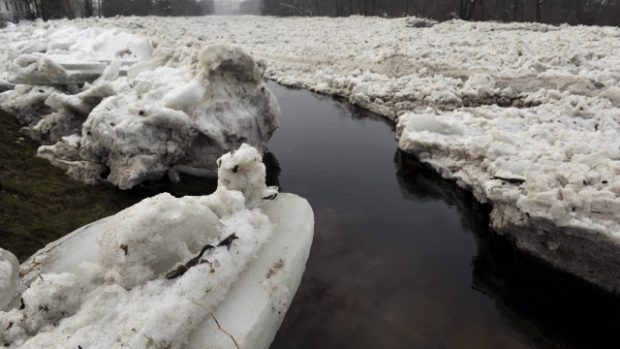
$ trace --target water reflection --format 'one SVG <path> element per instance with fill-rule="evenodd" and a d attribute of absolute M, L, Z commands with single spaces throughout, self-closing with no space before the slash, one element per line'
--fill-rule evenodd
<path fill-rule="evenodd" d="M 475 199 L 471 193 L 461 189 L 453 182 L 444 179 L 428 166 L 419 162 L 415 157 L 401 151 L 396 151 L 394 158 L 396 169 L 396 176 L 403 198 L 414 201 L 427 200 L 441 200 L 449 206 L 457 208 L 459 213 L 462 226 L 466 230 L 475 232 L 479 234 L 488 231 L 489 223 L 490 206 L 481 204 Z"/>
<path fill-rule="evenodd" d="M 408 155 L 397 152 L 391 126 L 377 116 L 323 96 L 316 96 L 304 91 L 289 90 L 273 85 L 283 111 L 282 128 L 269 145 L 277 153 L 283 170 L 279 180 L 284 187 L 309 199 L 315 211 L 316 223 L 315 243 L 299 291 L 271 348 L 552 348 L 591 347 L 591 343 L 603 348 L 618 342 L 613 330 L 617 325 L 618 301 L 564 275 L 547 270 L 514 252 L 508 243 L 488 230 L 489 207 L 478 204 L 469 193 L 446 181 Z"/>
<path fill-rule="evenodd" d="M 308 92 L 288 90 L 272 85 L 283 110 L 282 128 L 270 143 L 270 148 L 277 153 L 283 170 L 280 180 L 284 187 L 309 199 L 315 211 L 316 223 L 315 243 L 298 293 L 272 348 L 435 348 L 444 346 L 459 347 L 461 333 L 472 323 L 494 333 L 495 343 L 510 347 L 519 347 L 523 341 L 519 333 L 503 323 L 490 298 L 472 289 L 471 260 L 476 250 L 475 240 L 463 229 L 457 207 L 438 198 L 408 200 L 403 197 L 416 192 L 402 188 L 395 182 L 393 157 L 396 147 L 392 127 L 381 118 L 357 109 L 353 119 L 350 107 L 330 98 L 316 97 Z"/>
<path fill-rule="evenodd" d="M 542 347 L 606 347 L 619 341 L 615 330 L 620 324 L 620 303 L 618 299 L 586 285 L 570 276 L 552 271 L 516 252 L 508 241 L 489 230 L 487 217 L 490 208 L 482 206 L 473 199 L 472 195 L 458 188 L 454 184 L 443 179 L 426 166 L 422 165 L 414 157 L 397 151 L 396 160 L 398 164 L 397 178 L 405 197 L 412 200 L 429 199 L 440 199 L 451 205 L 458 207 L 462 220 L 463 227 L 473 232 L 478 245 L 477 253 L 473 260 L 473 285 L 476 290 L 486 294 L 495 300 L 497 308 L 509 324 L 523 333 L 530 342 Z"/>

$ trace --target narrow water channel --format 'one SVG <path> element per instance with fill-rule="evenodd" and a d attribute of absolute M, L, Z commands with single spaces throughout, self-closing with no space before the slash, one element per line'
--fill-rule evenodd
<path fill-rule="evenodd" d="M 327 97 L 271 85 L 279 101 L 283 115 L 280 129 L 270 142 L 270 150 L 276 155 L 281 167 L 279 182 L 284 191 L 300 194 L 311 202 L 316 217 L 315 240 L 301 286 L 272 348 L 529 348 L 620 348 L 620 304 L 617 300 L 560 274 L 545 269 L 515 253 L 510 245 L 488 230 L 488 207 L 479 206 L 472 196 L 418 163 L 412 157 L 398 152 L 392 127 L 380 117 Z"/>
<path fill-rule="evenodd" d="M 488 208 L 477 204 L 471 195 L 439 177 L 412 157 L 398 152 L 392 127 L 380 117 L 327 97 L 270 84 L 282 108 L 281 126 L 269 144 L 269 181 L 280 185 L 283 191 L 299 194 L 309 200 L 315 211 L 316 224 L 314 245 L 300 288 L 273 344 L 272 349 L 291 348 L 613 348 L 620 346 L 620 301 L 561 274 L 550 271 L 514 252 L 510 245 L 488 230 Z M 18 140 L 17 126 L 5 115 L 0 115 L 0 137 L 0 246 L 15 251 L 22 260 L 48 242 L 86 223 L 114 213 L 146 197 L 165 191 L 178 196 L 208 194 L 215 189 L 215 181 L 185 179 L 181 184 L 151 183 L 134 190 L 122 192 L 106 187 L 86 187 L 70 180 L 60 171 L 32 156 L 37 145 L 27 140 Z"/>

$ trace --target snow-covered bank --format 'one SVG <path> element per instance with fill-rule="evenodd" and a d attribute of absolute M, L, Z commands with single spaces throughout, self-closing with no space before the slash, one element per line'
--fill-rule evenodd
<path fill-rule="evenodd" d="M 19 307 L 20 298 L 16 296 L 13 309 L 0 313 L 0 340 L 10 348 L 188 348 L 267 348 L 275 335 L 300 281 L 312 242 L 314 221 L 311 208 L 305 200 L 290 194 L 282 194 L 273 200 L 263 200 L 278 192 L 265 186 L 265 169 L 257 150 L 244 145 L 239 150 L 220 158 L 218 190 L 210 196 L 175 198 L 165 193 L 148 199 L 115 215 L 81 228 L 44 248 L 21 266 L 23 307 Z M 15 287 L 9 291 L 1 290 L 0 296 L 16 294 Z M 11 280 L 15 275 L 1 275 L 2 281 Z M 16 261 L 0 263 L 4 263 L 16 269 Z"/>
<path fill-rule="evenodd" d="M 559 269 L 570 272 L 613 292 L 620 292 L 620 247 L 617 208 L 620 202 L 618 186 L 620 85 L 620 29 L 611 27 L 555 26 L 519 23 L 507 24 L 452 21 L 437 24 L 429 28 L 411 28 L 405 19 L 361 18 L 289 18 L 245 17 L 147 18 L 94 19 L 40 23 L 1 32 L 3 43 L 26 41 L 39 30 L 52 30 L 66 26 L 116 28 L 150 40 L 157 49 L 170 51 L 169 62 L 193 66 L 200 42 L 238 45 L 263 63 L 265 76 L 284 84 L 340 96 L 387 117 L 400 125 L 400 147 L 432 165 L 444 176 L 473 191 L 479 200 L 493 204 L 492 225 L 501 233 L 509 234 L 519 247 L 545 260 Z M 10 60 L 10 49 L 3 49 L 0 54 Z"/>

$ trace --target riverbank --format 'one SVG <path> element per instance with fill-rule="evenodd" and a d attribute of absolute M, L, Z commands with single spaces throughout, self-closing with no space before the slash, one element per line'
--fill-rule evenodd
<path fill-rule="evenodd" d="M 607 27 L 555 26 L 527 23 L 504 24 L 449 21 L 427 28 L 409 28 L 404 19 L 391 19 L 354 17 L 343 19 L 321 18 L 278 18 L 243 16 L 235 17 L 162 18 L 155 17 L 100 19 L 36 23 L 31 27 L 19 27 L 3 35 L 7 50 L 0 51 L 0 58 L 9 63 L 13 54 L 27 46 L 45 45 L 47 34 L 60 27 L 116 27 L 152 40 L 156 47 L 155 56 L 165 60 L 165 65 L 193 65 L 199 48 L 206 43 L 236 44 L 263 61 L 265 76 L 282 84 L 339 96 L 399 123 L 400 147 L 431 165 L 443 176 L 472 191 L 478 200 L 493 205 L 491 225 L 500 233 L 509 235 L 518 247 L 557 268 L 574 274 L 611 292 L 619 292 L 620 264 L 619 220 L 620 126 L 617 119 L 620 103 L 620 59 L 616 54 L 620 49 L 620 28 Z M 528 234 L 534 228 L 539 228 L 536 234 Z"/>
<path fill-rule="evenodd" d="M 135 201 L 124 195 L 117 195 L 112 188 L 79 186 L 61 170 L 53 167 L 45 160 L 35 157 L 38 144 L 19 132 L 20 127 L 14 117 L 4 112 L 0 112 L 0 160 L 0 180 L 1 184 L 0 207 L 0 229 L 3 239 L 3 247 L 15 253 L 18 258 L 23 261 L 47 243 L 51 242 L 77 228 L 117 212 Z M 63 213 L 71 212 L 70 216 Z"/>

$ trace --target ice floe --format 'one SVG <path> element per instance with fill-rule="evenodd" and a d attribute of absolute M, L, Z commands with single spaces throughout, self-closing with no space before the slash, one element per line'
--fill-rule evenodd
<path fill-rule="evenodd" d="M 220 184 L 216 192 L 210 196 L 175 198 L 165 193 L 145 200 L 117 214 L 86 226 L 45 247 L 22 265 L 21 305 L 0 313 L 0 340 L 10 348 L 220 348 L 267 348 L 275 335 L 300 281 L 312 242 L 314 222 L 312 210 L 305 200 L 290 194 L 281 194 L 273 198 L 278 189 L 265 187 L 265 169 L 257 149 L 245 145 L 220 159 Z M 15 280 L 17 264 L 15 260 L 8 263 L 0 262 L 0 281 Z M 8 294 L 8 284 L 1 292 L 3 300 Z M 274 200 L 261 200 L 267 195 Z"/>
<path fill-rule="evenodd" d="M 71 27 L 47 31 L 43 37 L 48 40 L 43 53 L 29 54 L 24 47 L 9 66 L 9 76 L 17 87 L 0 95 L 0 106 L 18 117 L 32 137 L 46 144 L 40 148 L 38 154 L 77 179 L 90 184 L 105 180 L 125 190 L 149 179 L 159 179 L 166 175 L 177 181 L 179 172 L 200 176 L 216 176 L 215 160 L 224 153 L 246 143 L 263 150 L 267 141 L 278 127 L 279 109 L 277 102 L 262 80 L 261 71 L 252 58 L 240 49 L 219 45 L 211 45 L 196 51 L 194 65 L 168 64 L 167 51 L 153 53 L 149 41 L 118 30 L 85 29 L 80 30 Z M 95 81 L 75 78 L 86 71 L 98 77 Z M 102 70 L 84 66 L 89 60 L 98 59 Z M 69 66 L 77 69 L 71 81 L 67 80 L 65 68 Z"/>

